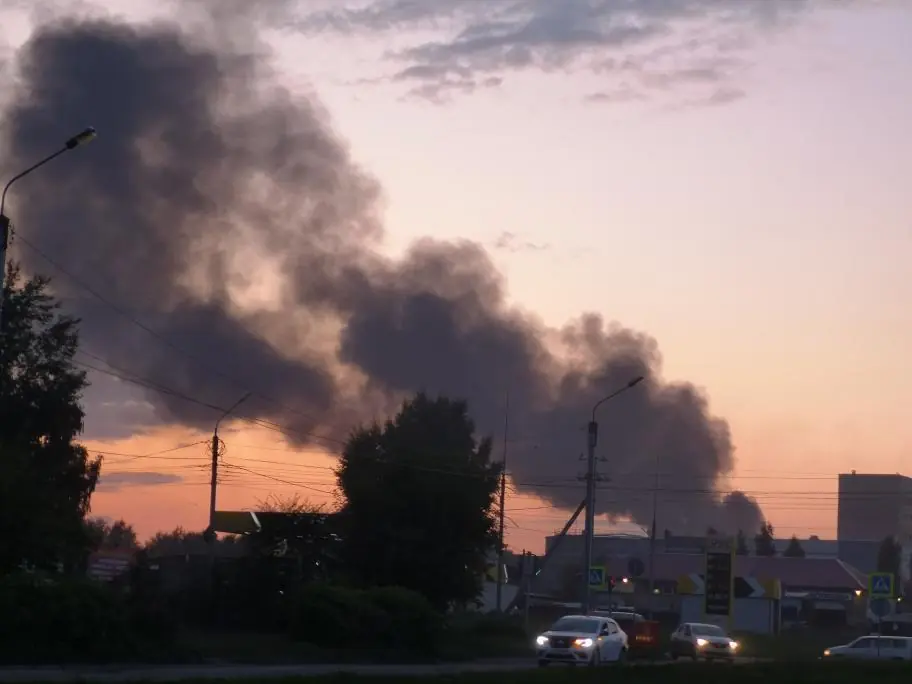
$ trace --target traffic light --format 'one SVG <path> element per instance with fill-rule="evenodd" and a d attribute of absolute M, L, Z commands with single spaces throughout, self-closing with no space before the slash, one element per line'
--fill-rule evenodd
<path fill-rule="evenodd" d="M 614 589 L 616 585 L 616 578 L 613 576 L 609 576 L 608 581 L 608 585 L 610 589 Z"/>

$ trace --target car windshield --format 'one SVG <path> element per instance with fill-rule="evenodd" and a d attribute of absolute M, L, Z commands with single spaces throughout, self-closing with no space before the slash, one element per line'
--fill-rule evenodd
<path fill-rule="evenodd" d="M 597 633 L 600 621 L 581 617 L 565 617 L 558 620 L 552 625 L 551 630 L 556 631 L 580 633 Z"/>
<path fill-rule="evenodd" d="M 695 635 L 702 636 L 725 636 L 725 635 L 722 629 L 713 625 L 696 624 L 692 626 L 692 630 Z"/>

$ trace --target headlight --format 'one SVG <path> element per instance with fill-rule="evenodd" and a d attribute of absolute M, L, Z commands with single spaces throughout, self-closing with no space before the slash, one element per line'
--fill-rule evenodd
<path fill-rule="evenodd" d="M 702 647 L 704 646 L 708 643 L 706 639 L 700 638 L 696 639 L 696 643 L 698 647 Z"/>
<path fill-rule="evenodd" d="M 831 651 L 829 649 L 825 649 L 823 653 L 824 656 L 829 656 L 831 655 Z"/>
<path fill-rule="evenodd" d="M 739 647 L 739 643 L 736 641 L 732 640 L 729 645 L 732 650 L 737 650 Z"/>
<path fill-rule="evenodd" d="M 549 641 L 548 637 L 542 636 L 538 636 L 536 640 L 537 645 L 542 647 L 547 645 Z"/>
<path fill-rule="evenodd" d="M 576 639 L 574 643 L 578 646 L 582 648 L 590 648 L 593 644 L 593 640 L 590 638 L 583 638 L 581 639 Z"/>

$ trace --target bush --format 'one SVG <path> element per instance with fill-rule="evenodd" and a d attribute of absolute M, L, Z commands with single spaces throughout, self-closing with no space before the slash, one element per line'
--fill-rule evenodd
<path fill-rule="evenodd" d="M 467 612 L 460 612 L 450 615 L 446 625 L 445 656 L 451 659 L 469 659 L 491 657 L 527 657 L 532 652 L 531 641 L 527 636 L 522 617 L 495 613 Z"/>
<path fill-rule="evenodd" d="M 315 584 L 304 587 L 294 599 L 289 623 L 293 638 L 323 647 L 344 649 L 369 644 L 371 648 L 405 651 L 416 653 L 431 653 L 436 647 L 441 630 L 442 618 L 424 597 L 414 592 L 398 588 L 382 588 L 367 590 L 350 589 L 329 585 Z"/>
<path fill-rule="evenodd" d="M 163 623 L 146 617 L 145 613 L 130 605 L 122 594 L 92 581 L 34 575 L 16 575 L 0 579 L 0 662 L 22 664 L 57 662 L 97 662 L 128 659 L 140 655 L 151 642 L 160 641 L 167 632 L 167 626 Z"/>
<path fill-rule="evenodd" d="M 441 636 L 444 622 L 442 614 L 436 611 L 425 597 L 413 591 L 396 587 L 384 587 L 365 591 L 365 598 L 382 611 L 385 615 L 385 640 L 390 647 L 422 653 L 430 653 L 435 650 Z"/>
<path fill-rule="evenodd" d="M 520 616 L 493 612 L 486 613 L 474 612 L 467 612 L 453 615 L 450 621 L 450 628 L 455 631 L 466 632 L 471 632 L 479 637 L 514 638 L 523 639 L 527 637 L 523 621 Z"/>

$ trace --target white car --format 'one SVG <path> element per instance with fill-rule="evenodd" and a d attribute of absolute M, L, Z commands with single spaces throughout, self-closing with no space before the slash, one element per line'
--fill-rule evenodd
<path fill-rule="evenodd" d="M 596 616 L 567 615 L 559 619 L 545 632 L 536 638 L 536 652 L 539 666 L 546 666 L 553 662 L 565 663 L 573 665 L 582 664 L 594 667 L 606 662 L 621 663 L 625 662 L 628 649 L 628 637 L 613 619 Z"/>
<path fill-rule="evenodd" d="M 734 659 L 740 647 L 739 643 L 727 635 L 720 627 L 711 624 L 697 623 L 683 623 L 672 633 L 670 641 L 670 654 L 673 660 L 682 657 L 688 657 L 696 660 L 701 658 L 705 660 L 721 660 L 730 661 Z"/>
<path fill-rule="evenodd" d="M 912 637 L 871 635 L 858 638 L 848 644 L 830 647 L 823 652 L 823 659 L 836 658 L 841 658 L 875 660 L 912 660 Z"/>

